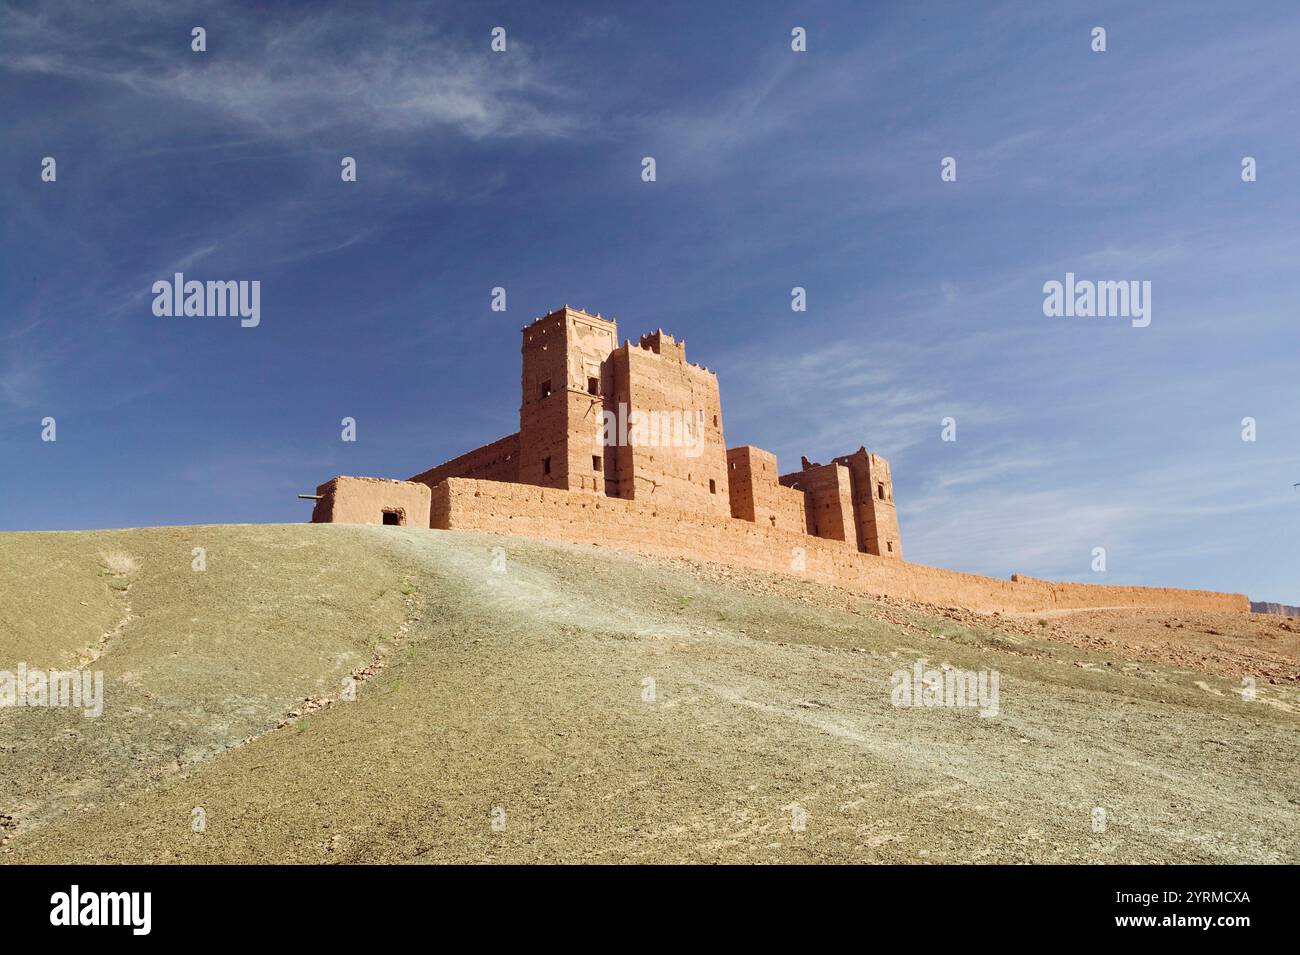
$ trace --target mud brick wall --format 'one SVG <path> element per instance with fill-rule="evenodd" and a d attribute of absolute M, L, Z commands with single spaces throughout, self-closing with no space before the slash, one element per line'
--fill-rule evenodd
<path fill-rule="evenodd" d="M 853 454 L 833 459 L 834 463 L 845 465 L 849 469 L 852 490 L 854 515 L 859 548 L 868 553 L 901 559 L 902 555 L 900 534 L 889 463 L 882 457 L 861 448 Z"/>
<path fill-rule="evenodd" d="M 430 514 L 433 528 L 475 530 L 574 543 L 603 545 L 615 549 L 666 557 L 685 557 L 739 567 L 802 576 L 859 593 L 983 611 L 1026 612 L 1064 608 L 1103 607 L 1143 607 L 1249 612 L 1246 595 L 1162 588 L 1121 587 L 1051 582 L 1020 576 L 1005 581 L 860 553 L 852 543 L 811 537 L 755 523 L 632 500 L 577 494 L 525 485 L 451 478 L 433 489 Z"/>
<path fill-rule="evenodd" d="M 817 537 L 849 543 L 857 550 L 857 531 L 853 511 L 849 473 L 846 467 L 834 463 L 806 469 L 798 486 L 804 492 L 812 534 Z"/>
<path fill-rule="evenodd" d="M 316 492 L 321 496 L 313 510 L 312 523 L 383 524 L 385 511 L 395 513 L 401 526 L 425 527 L 429 524 L 431 491 L 427 484 L 375 478 L 339 476 L 318 487 Z"/>
<path fill-rule="evenodd" d="M 605 466 L 606 450 L 603 440 L 603 413 L 612 382 L 608 359 L 617 344 L 617 326 L 615 322 L 569 309 L 566 314 L 568 324 L 566 345 L 569 385 L 566 459 L 569 489 L 601 494 L 607 493 L 608 481 Z"/>
<path fill-rule="evenodd" d="M 625 344 L 611 356 L 614 375 L 613 407 L 626 406 L 630 412 L 658 413 L 690 421 L 692 447 L 673 446 L 661 433 L 659 441 L 651 446 L 624 445 L 617 448 L 617 497 L 668 503 L 727 518 L 731 511 L 721 406 L 716 375 L 686 361 L 684 345 L 661 331 L 642 337 L 640 345 Z"/>
<path fill-rule="evenodd" d="M 750 446 L 727 449 L 730 509 L 732 518 L 754 522 L 760 512 L 757 503 L 763 489 L 755 481 L 755 471 L 762 467 L 769 458 L 774 465 L 775 455 Z"/>
<path fill-rule="evenodd" d="M 779 529 L 802 533 L 808 531 L 808 525 L 803 492 L 778 485 L 777 460 L 775 454 L 753 446 L 741 446 L 727 450 L 728 480 L 732 517 L 764 524 Z"/>
<path fill-rule="evenodd" d="M 418 482 L 432 487 L 451 477 L 456 477 L 513 482 L 519 482 L 519 434 L 515 433 L 490 444 L 469 452 L 410 478 L 410 482 Z"/>
<path fill-rule="evenodd" d="M 774 502 L 774 511 L 776 516 L 775 527 L 780 529 L 811 536 L 812 530 L 809 520 L 806 497 L 803 491 L 778 485 Z"/>

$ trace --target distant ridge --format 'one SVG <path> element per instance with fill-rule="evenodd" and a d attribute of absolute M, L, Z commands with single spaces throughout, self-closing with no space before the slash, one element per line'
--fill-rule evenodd
<path fill-rule="evenodd" d="M 1300 607 L 1268 602 L 1251 601 L 1250 608 L 1252 613 L 1262 613 L 1275 614 L 1290 617 L 1300 617 Z"/>

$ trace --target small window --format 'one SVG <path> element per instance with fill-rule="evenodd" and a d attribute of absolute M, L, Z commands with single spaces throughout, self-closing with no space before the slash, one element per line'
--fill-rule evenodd
<path fill-rule="evenodd" d="M 718 416 L 714 414 L 713 419 L 713 426 L 716 427 L 718 426 Z"/>
<path fill-rule="evenodd" d="M 716 483 L 714 479 L 709 479 L 709 486 L 710 492 L 716 494 Z"/>
<path fill-rule="evenodd" d="M 885 498 L 885 491 L 883 483 L 878 483 L 877 487 L 878 495 L 879 499 L 884 500 Z"/>
<path fill-rule="evenodd" d="M 382 514 L 382 524 L 386 526 L 402 526 L 404 522 L 402 512 L 398 510 L 384 510 Z"/>
<path fill-rule="evenodd" d="M 600 472 L 602 468 L 602 458 L 598 455 L 593 455 L 592 458 L 593 471 Z"/>
<path fill-rule="evenodd" d="M 894 542 L 891 541 L 887 542 L 887 548 L 888 552 L 893 552 L 893 543 Z"/>
<path fill-rule="evenodd" d="M 544 475 L 551 475 L 551 457 L 544 457 L 543 464 L 543 471 Z"/>
<path fill-rule="evenodd" d="M 736 462 L 732 461 L 730 465 L 730 469 L 734 471 L 737 467 Z"/>
<path fill-rule="evenodd" d="M 600 383 L 598 378 L 594 377 L 588 377 L 587 384 L 587 389 L 589 394 L 598 396 L 600 393 Z"/>
<path fill-rule="evenodd" d="M 540 383 L 539 394 L 539 398 L 542 399 L 549 397 L 552 392 L 551 383 L 549 379 Z"/>

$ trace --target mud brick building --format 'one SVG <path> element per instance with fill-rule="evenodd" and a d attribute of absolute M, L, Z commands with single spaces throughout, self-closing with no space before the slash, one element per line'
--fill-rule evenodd
<path fill-rule="evenodd" d="M 726 447 L 717 375 L 686 359 L 685 345 L 662 330 L 619 344 L 616 322 L 566 306 L 523 327 L 519 431 L 404 480 L 339 476 L 318 487 L 313 522 L 376 524 L 485 531 L 721 563 L 743 568 L 801 575 L 856 592 L 994 612 L 1117 606 L 1198 608 L 1247 612 L 1245 595 L 1163 588 L 1057 583 L 1018 575 L 1002 580 L 904 562 L 889 461 L 862 448 L 821 465 L 803 458 L 799 470 L 780 474 L 775 454 L 752 446 Z"/>
<path fill-rule="evenodd" d="M 685 345 L 661 329 L 619 346 L 617 322 L 565 306 L 523 328 L 519 431 L 409 478 L 407 482 L 340 477 L 320 486 L 313 521 L 434 526 L 419 509 L 431 490 L 450 478 L 491 480 L 643 502 L 730 519 L 742 520 L 846 543 L 865 553 L 901 559 L 901 544 L 888 461 L 863 449 L 822 466 L 803 459 L 802 470 L 779 476 L 775 455 L 753 446 L 726 448 L 717 375 L 687 360 Z"/>

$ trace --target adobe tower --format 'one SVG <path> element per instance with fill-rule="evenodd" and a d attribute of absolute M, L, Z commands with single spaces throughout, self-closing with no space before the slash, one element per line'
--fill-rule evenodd
<path fill-rule="evenodd" d="M 611 392 L 612 376 L 607 360 L 617 345 L 617 325 L 613 322 L 566 306 L 535 321 L 523 330 L 518 482 L 526 484 L 599 494 L 607 493 L 604 455 L 596 440 L 601 427 L 605 398 Z"/>
<path fill-rule="evenodd" d="M 900 536 L 889 462 L 884 458 L 861 447 L 855 453 L 833 459 L 835 463 L 848 468 L 859 550 L 885 557 L 902 557 Z"/>

